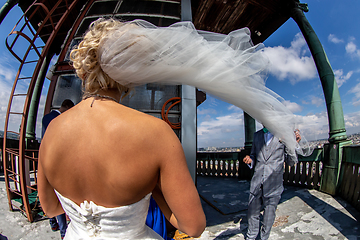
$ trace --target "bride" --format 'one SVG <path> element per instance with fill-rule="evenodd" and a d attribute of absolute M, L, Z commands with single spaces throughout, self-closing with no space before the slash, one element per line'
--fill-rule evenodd
<path fill-rule="evenodd" d="M 136 86 L 154 82 L 168 84 L 185 84 L 194 86 L 214 95 L 239 107 L 266 126 L 276 136 L 295 154 L 296 143 L 294 135 L 294 117 L 281 102 L 279 96 L 265 87 L 263 74 L 268 62 L 258 47 L 252 45 L 248 29 L 241 29 L 226 35 L 197 31 L 190 22 L 181 22 L 166 28 L 159 28 L 143 20 L 137 20 L 125 23 L 112 19 L 99 19 L 91 24 L 81 43 L 71 52 L 72 65 L 83 82 L 84 96 L 81 102 L 52 121 L 46 131 L 39 151 L 38 190 L 42 207 L 48 217 L 52 217 L 65 212 L 72 219 L 64 239 L 160 239 L 162 238 L 144 224 L 151 194 L 167 219 L 174 227 L 193 237 L 199 237 L 207 224 L 197 190 L 189 173 L 181 144 L 172 130 L 164 121 L 124 106 L 118 103 Z"/>
<path fill-rule="evenodd" d="M 105 73 L 100 66 L 97 54 L 99 43 L 103 37 L 109 34 L 122 23 L 110 20 L 94 23 L 78 47 L 72 53 L 73 65 L 84 84 L 84 99 L 70 110 L 53 120 L 48 127 L 41 144 L 39 155 L 38 188 L 42 208 L 48 217 L 59 215 L 65 211 L 71 220 L 64 239 L 163 239 L 145 224 L 151 194 L 166 217 L 173 226 L 193 237 L 199 237 L 207 224 L 198 193 L 189 172 L 181 144 L 173 131 L 166 122 L 122 105 L 118 103 L 131 89 L 115 81 Z"/>

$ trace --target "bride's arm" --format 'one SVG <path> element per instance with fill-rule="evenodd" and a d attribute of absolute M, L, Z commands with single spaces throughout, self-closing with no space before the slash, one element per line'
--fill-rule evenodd
<path fill-rule="evenodd" d="M 158 137 L 155 142 L 158 148 L 160 160 L 160 172 L 158 185 L 153 192 L 153 196 L 165 216 L 173 226 L 192 237 L 199 237 L 204 230 L 206 225 L 206 219 L 202 207 L 199 195 L 190 174 L 181 144 L 172 129 L 171 130 L 168 126 L 160 130 L 161 136 L 161 141 Z"/>
<path fill-rule="evenodd" d="M 176 218 L 172 212 L 170 208 L 166 202 L 162 193 L 158 185 L 156 185 L 156 186 L 152 193 L 152 196 L 160 208 L 166 219 L 177 229 L 179 228 L 178 223 Z"/>
<path fill-rule="evenodd" d="M 37 188 L 41 206 L 43 210 L 47 217 L 54 217 L 64 213 L 64 211 L 58 199 L 53 187 L 51 186 L 46 177 L 43 169 L 42 162 L 42 156 L 41 149 L 40 147 L 39 156 L 37 179 L 38 186 Z"/>

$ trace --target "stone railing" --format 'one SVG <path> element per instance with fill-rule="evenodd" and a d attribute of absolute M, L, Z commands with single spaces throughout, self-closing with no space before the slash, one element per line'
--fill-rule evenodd
<path fill-rule="evenodd" d="M 240 179 L 251 179 L 252 172 L 247 165 L 242 162 L 243 157 L 247 154 L 246 151 L 236 152 L 227 153 L 223 152 L 211 153 L 197 153 L 197 175 L 217 177 L 236 177 Z M 312 155 L 308 157 L 303 157 L 299 156 L 299 162 L 292 167 L 285 164 L 284 177 L 284 184 L 306 187 L 307 188 L 312 188 L 319 189 L 320 185 L 322 169 L 322 148 L 318 149 L 315 149 Z"/>

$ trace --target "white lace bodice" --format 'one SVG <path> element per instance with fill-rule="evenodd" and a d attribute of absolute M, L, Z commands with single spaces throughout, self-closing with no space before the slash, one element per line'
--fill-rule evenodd
<path fill-rule="evenodd" d="M 140 201 L 130 205 L 112 208 L 108 208 L 96 205 L 93 201 L 85 201 L 79 205 L 55 191 L 61 203 L 64 210 L 71 220 L 66 233 L 65 240 L 79 240 L 94 239 L 98 240 L 103 239 L 163 239 L 151 229 L 145 225 L 145 222 L 148 211 L 149 202 L 151 194 L 149 194 Z"/>

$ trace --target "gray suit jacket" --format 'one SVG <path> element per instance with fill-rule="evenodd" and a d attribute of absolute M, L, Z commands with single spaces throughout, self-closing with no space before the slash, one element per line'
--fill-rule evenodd
<path fill-rule="evenodd" d="M 250 193 L 249 204 L 260 192 L 260 188 L 262 187 L 264 197 L 273 197 L 281 195 L 283 191 L 283 182 L 284 160 L 290 165 L 294 165 L 297 161 L 297 156 L 292 157 L 286 153 L 286 148 L 284 144 L 279 141 L 279 139 L 274 136 L 269 145 L 266 147 L 263 130 L 258 130 L 254 135 L 251 153 L 250 156 L 254 164 L 254 174 L 251 181 L 250 186 Z"/>

